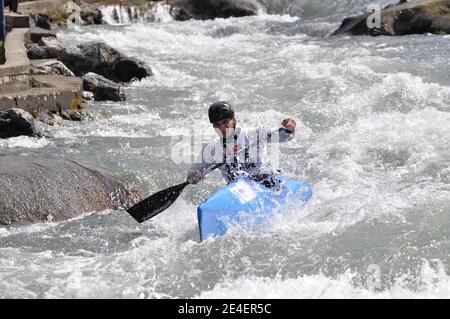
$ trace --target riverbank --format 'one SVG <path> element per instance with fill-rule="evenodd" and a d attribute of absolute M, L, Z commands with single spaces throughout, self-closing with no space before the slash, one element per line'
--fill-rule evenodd
<path fill-rule="evenodd" d="M 54 123 L 53 116 L 57 115 L 65 119 L 74 119 L 78 120 L 83 117 L 78 113 L 83 107 L 85 96 L 97 100 L 126 100 L 122 88 L 123 84 L 135 79 L 139 80 L 152 74 L 150 67 L 135 59 L 124 56 L 115 50 L 101 44 L 88 43 L 84 46 L 74 47 L 64 45 L 57 40 L 56 33 L 51 30 L 53 21 L 45 20 L 46 14 L 56 9 L 61 10 L 63 17 L 72 8 L 78 8 L 76 4 L 70 1 L 58 0 L 52 1 L 22 2 L 18 9 L 30 16 L 15 14 L 10 16 L 12 28 L 7 37 L 6 54 L 6 63 L 0 69 L 0 81 L 2 85 L 0 92 L 0 110 L 6 110 L 10 108 L 21 108 L 34 116 L 49 123 Z M 82 10 L 81 15 L 88 22 L 97 23 L 99 18 L 93 18 L 89 13 L 83 14 Z M 50 114 L 50 122 L 46 121 L 47 117 L 41 114 Z M 85 94 L 84 90 L 88 90 L 92 93 Z M 14 23 L 18 18 L 21 23 Z M 29 28 L 30 24 L 37 26 Z M 90 6 L 85 10 L 91 10 Z"/>

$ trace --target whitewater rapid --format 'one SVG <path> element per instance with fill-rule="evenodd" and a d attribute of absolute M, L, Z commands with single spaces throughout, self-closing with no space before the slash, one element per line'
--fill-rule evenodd
<path fill-rule="evenodd" d="M 268 226 L 251 232 L 234 229 L 224 237 L 199 242 L 195 207 L 223 183 L 216 172 L 198 187 L 189 187 L 172 207 L 149 222 L 138 224 L 124 211 L 106 211 L 99 214 L 85 214 L 70 221 L 22 226 L 0 227 L 0 298 L 419 298 L 449 298 L 450 232 L 450 80 L 448 73 L 450 43 L 448 36 L 422 35 L 399 37 L 327 37 L 348 13 L 359 13 L 369 1 L 333 1 L 328 6 L 312 1 L 272 2 L 265 13 L 254 17 L 181 22 L 171 21 L 163 11 L 154 22 L 74 28 L 59 31 L 57 36 L 65 42 L 103 41 L 126 54 L 143 60 L 152 67 L 156 76 L 125 86 L 127 102 L 93 102 L 86 108 L 97 120 L 86 122 L 67 122 L 52 129 L 53 138 L 37 139 L 23 137 L 0 141 L 0 153 L 5 154 L 51 154 L 94 162 L 129 180 L 146 195 L 184 181 L 187 165 L 177 165 L 171 159 L 171 149 L 177 142 L 176 136 L 184 132 L 211 131 L 206 112 L 210 102 L 222 99 L 236 104 L 238 124 L 249 129 L 258 126 L 277 127 L 284 117 L 293 116 L 299 123 L 295 140 L 282 146 L 280 167 L 284 172 L 309 181 L 314 185 L 314 196 L 307 206 L 274 217 Z"/>

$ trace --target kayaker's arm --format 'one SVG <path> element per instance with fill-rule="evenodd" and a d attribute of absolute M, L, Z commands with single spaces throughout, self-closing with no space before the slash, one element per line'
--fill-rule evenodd
<path fill-rule="evenodd" d="M 281 124 L 281 127 L 267 134 L 267 142 L 270 143 L 282 143 L 287 142 L 291 140 L 295 137 L 296 121 L 290 118 L 286 118 L 288 119 L 283 120 Z"/>
<path fill-rule="evenodd" d="M 204 148 L 203 148 L 196 162 L 192 164 L 187 173 L 187 181 L 191 184 L 196 184 L 203 180 L 205 175 L 205 170 L 206 172 L 210 166 L 211 168 L 211 163 L 204 162 L 203 153 Z"/>

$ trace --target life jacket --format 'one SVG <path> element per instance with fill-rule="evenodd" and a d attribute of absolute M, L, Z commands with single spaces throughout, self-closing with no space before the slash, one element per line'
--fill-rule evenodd
<path fill-rule="evenodd" d="M 257 133 L 255 137 L 256 141 L 250 141 L 246 132 L 238 128 L 237 127 L 235 134 L 233 134 L 232 138 L 222 138 L 221 152 L 222 160 L 225 164 L 219 168 L 222 175 L 228 183 L 235 180 L 239 177 L 243 176 L 247 176 L 253 179 L 258 180 L 271 176 L 275 173 L 271 167 L 263 164 L 260 137 Z"/>

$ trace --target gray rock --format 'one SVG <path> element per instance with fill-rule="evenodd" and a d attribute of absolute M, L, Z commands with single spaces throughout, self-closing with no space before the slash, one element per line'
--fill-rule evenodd
<path fill-rule="evenodd" d="M 94 100 L 94 94 L 91 92 L 87 91 L 83 91 L 82 94 L 82 98 L 86 101 L 90 101 Z"/>
<path fill-rule="evenodd" d="M 81 44 L 77 47 L 67 47 L 59 53 L 58 60 L 64 63 L 69 69 L 73 71 L 76 76 L 82 76 L 87 73 L 92 72 L 99 74 L 110 80 L 117 82 L 122 81 L 127 82 L 134 78 L 142 79 L 142 78 L 153 75 L 151 68 L 144 63 L 132 58 L 128 58 L 124 56 L 116 50 L 104 43 L 90 42 Z"/>
<path fill-rule="evenodd" d="M 53 31 L 45 29 L 38 27 L 32 27 L 29 32 L 30 38 L 33 43 L 37 43 L 41 38 L 46 37 L 51 37 L 56 38 L 56 33 Z"/>
<path fill-rule="evenodd" d="M 68 110 L 63 110 L 58 114 L 60 115 L 62 119 L 72 121 L 82 121 L 84 117 L 79 111 L 75 110 L 71 110 L 67 111 Z"/>
<path fill-rule="evenodd" d="M 140 201 L 140 195 L 135 191 L 130 189 L 122 179 L 115 177 L 105 169 L 86 163 L 79 162 L 68 159 L 37 156 L 12 156 L 0 155 L 0 216 L 0 224 L 4 225 L 33 223 L 51 220 L 60 221 L 75 217 L 84 213 L 102 211 L 106 209 L 114 209 L 127 208 Z"/>
<path fill-rule="evenodd" d="M 31 26 L 35 26 L 44 29 L 51 30 L 52 26 L 53 26 L 49 19 L 49 17 L 47 14 L 37 13 L 36 14 L 32 13 L 31 12 L 30 17 Z"/>
<path fill-rule="evenodd" d="M 134 58 L 121 58 L 117 63 L 114 69 L 114 74 L 120 81 L 125 82 L 129 82 L 133 79 L 141 80 L 141 79 L 149 76 L 153 76 L 153 73 L 150 67 L 143 62 L 138 60 Z"/>
<path fill-rule="evenodd" d="M 239 17 L 257 15 L 259 7 L 257 2 L 252 0 L 172 0 L 171 4 L 173 8 L 172 14 L 176 20 L 200 19 L 202 20 L 220 18 Z"/>
<path fill-rule="evenodd" d="M 15 137 L 23 135 L 33 137 L 42 136 L 42 129 L 37 121 L 33 117 L 31 114 L 21 109 L 15 108 L 11 108 L 0 113 L 0 138 L 6 138 Z"/>
<path fill-rule="evenodd" d="M 427 33 L 446 34 L 450 34 L 450 0 L 417 0 L 419 1 L 408 2 L 397 5 L 390 5 L 380 11 L 380 25 L 373 27 L 369 22 L 370 28 L 367 23 L 374 17 L 369 13 L 354 17 L 344 19 L 341 25 L 332 35 L 348 34 L 357 35 L 402 35 Z"/>
<path fill-rule="evenodd" d="M 42 46 L 37 45 L 39 44 L 33 43 L 26 46 L 27 50 L 27 55 L 29 59 L 53 59 L 57 57 L 58 56 L 54 50 L 48 47 Z"/>
<path fill-rule="evenodd" d="M 90 25 L 95 24 L 102 24 L 103 22 L 103 15 L 101 10 L 96 7 L 92 5 L 84 4 L 86 5 L 81 6 L 81 13 L 80 11 L 81 18 L 85 23 L 86 24 Z"/>
<path fill-rule="evenodd" d="M 88 57 L 84 58 L 83 53 L 78 47 L 70 46 L 64 48 L 64 49 L 58 53 L 57 59 L 65 65 L 77 76 L 81 76 L 91 71 L 92 69 L 97 67 L 95 61 L 91 61 Z"/>
<path fill-rule="evenodd" d="M 49 61 L 38 65 L 32 66 L 31 70 L 31 74 L 36 75 L 60 75 L 73 77 L 75 76 L 73 72 L 68 69 L 62 62 L 58 61 Z"/>
<path fill-rule="evenodd" d="M 117 63 L 121 58 L 122 56 L 119 52 L 105 43 L 99 42 L 89 42 L 79 45 L 78 47 L 82 53 L 84 58 L 90 63 L 92 69 L 84 70 L 84 73 L 93 72 L 101 75 L 109 79 L 114 81 L 118 80 L 115 75 L 114 70 Z"/>
<path fill-rule="evenodd" d="M 47 47 L 50 52 L 51 55 L 56 57 L 64 48 L 63 44 L 53 37 L 43 37 L 38 41 L 38 45 L 41 46 Z"/>
<path fill-rule="evenodd" d="M 39 123 L 45 124 L 43 131 L 46 137 L 53 137 L 52 132 L 48 130 L 49 125 L 50 126 L 57 127 L 61 127 L 63 124 L 63 120 L 61 116 L 55 111 L 47 111 L 43 110 L 39 112 L 35 111 L 33 115 L 38 122 Z"/>
<path fill-rule="evenodd" d="M 70 112 L 69 110 L 69 114 L 70 120 L 75 121 L 82 121 L 83 119 L 83 113 L 82 115 L 79 111 L 75 110 L 71 110 Z"/>
<path fill-rule="evenodd" d="M 97 74 L 91 72 L 83 75 L 83 88 L 84 90 L 92 92 L 96 101 L 112 100 L 113 101 L 125 101 L 125 95 L 123 91 L 121 86 Z"/>
<path fill-rule="evenodd" d="M 61 42 L 58 41 L 55 37 L 51 37 L 43 36 L 35 43 L 28 41 L 26 43 L 27 50 L 27 54 L 30 59 L 54 59 L 58 57 L 60 53 L 64 48 Z"/>

